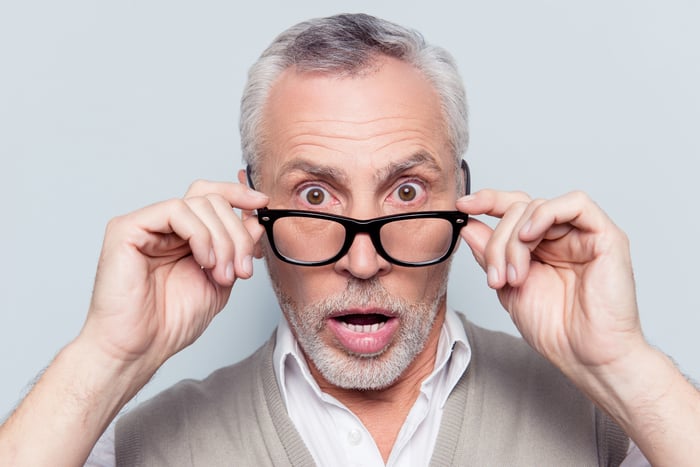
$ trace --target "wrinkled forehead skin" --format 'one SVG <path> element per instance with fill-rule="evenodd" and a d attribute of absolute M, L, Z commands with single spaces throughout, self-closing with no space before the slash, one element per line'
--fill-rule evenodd
<path fill-rule="evenodd" d="M 336 75 L 320 72 L 301 72 L 292 66 L 284 71 L 272 86 L 264 108 L 260 136 L 260 165 L 255 168 L 256 186 L 264 191 L 271 189 L 289 160 L 295 157 L 317 158 L 342 157 L 342 165 L 346 170 L 377 162 L 388 157 L 407 157 L 422 152 L 435 159 L 441 169 L 454 174 L 455 160 L 450 148 L 446 124 L 438 95 L 426 77 L 410 64 L 388 57 L 378 57 L 372 66 L 351 75 Z"/>

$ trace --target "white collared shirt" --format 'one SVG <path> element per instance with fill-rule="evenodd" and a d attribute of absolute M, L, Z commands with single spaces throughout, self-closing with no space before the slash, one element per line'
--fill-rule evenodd
<path fill-rule="evenodd" d="M 285 319 L 282 319 L 277 330 L 277 339 L 273 359 L 274 367 L 281 393 L 291 419 L 318 465 L 369 466 L 385 466 L 384 461 L 372 437 L 359 419 L 347 408 L 335 398 L 322 392 L 310 372 L 305 359 Z M 440 334 L 434 371 L 421 385 L 419 396 L 410 411 L 399 433 L 386 466 L 417 465 L 428 465 L 437 439 L 443 409 L 449 395 L 470 363 L 471 351 L 463 325 L 455 312 L 448 309 Z"/>

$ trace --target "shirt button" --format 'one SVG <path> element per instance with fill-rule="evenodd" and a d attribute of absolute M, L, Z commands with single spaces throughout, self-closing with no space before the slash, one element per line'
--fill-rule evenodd
<path fill-rule="evenodd" d="M 362 437 L 360 430 L 356 429 L 352 429 L 348 434 L 348 441 L 351 445 L 356 446 L 360 444 Z"/>

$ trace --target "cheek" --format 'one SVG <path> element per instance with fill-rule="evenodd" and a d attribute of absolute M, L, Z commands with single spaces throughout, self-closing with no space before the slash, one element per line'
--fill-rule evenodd
<path fill-rule="evenodd" d="M 265 255 L 269 275 L 277 290 L 297 304 L 302 306 L 315 303 L 332 295 L 339 294 L 346 288 L 347 280 L 333 272 L 332 265 L 320 267 L 309 267 L 295 266 L 281 261 L 268 251 Z"/>
<path fill-rule="evenodd" d="M 445 286 L 449 270 L 449 266 L 445 262 L 434 266 L 419 268 L 396 268 L 389 274 L 381 279 L 380 281 L 389 293 L 397 297 L 400 297 L 410 302 L 432 302 L 439 296 L 445 293 Z"/>
<path fill-rule="evenodd" d="M 304 267 L 291 265 L 279 260 L 264 243 L 263 251 L 270 277 L 277 290 L 297 304 L 302 306 L 315 303 L 334 295 L 342 293 L 346 289 L 348 282 L 348 278 L 335 272 L 332 265 L 320 267 Z M 420 268 L 403 268 L 394 266 L 388 274 L 379 277 L 379 281 L 390 295 L 401 298 L 409 302 L 432 302 L 446 293 L 447 279 L 450 267 L 451 259 L 435 266 Z"/>

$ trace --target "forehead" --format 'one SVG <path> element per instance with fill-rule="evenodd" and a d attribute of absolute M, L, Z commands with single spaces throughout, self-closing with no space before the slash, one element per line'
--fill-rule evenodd
<path fill-rule="evenodd" d="M 425 76 L 411 65 L 393 58 L 384 58 L 377 62 L 377 67 L 357 76 L 343 77 L 320 73 L 298 72 L 293 68 L 285 70 L 272 87 L 263 114 L 263 134 L 261 174 L 264 178 L 281 176 L 274 170 L 300 157 L 307 162 L 317 160 L 325 165 L 336 164 L 340 167 L 363 166 L 381 166 L 423 153 L 429 154 L 445 165 L 453 160 L 448 147 L 446 127 L 438 94 Z"/>

